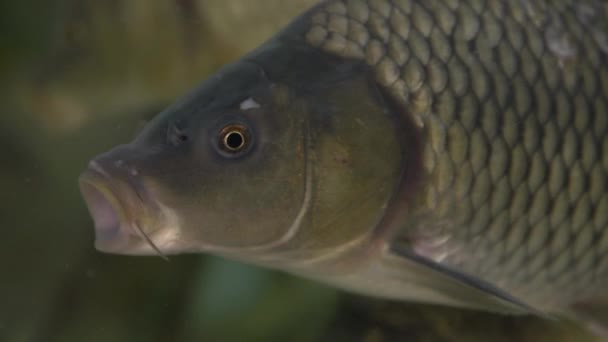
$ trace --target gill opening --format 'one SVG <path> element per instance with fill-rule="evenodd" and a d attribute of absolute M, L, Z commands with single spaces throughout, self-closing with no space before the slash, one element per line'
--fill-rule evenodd
<path fill-rule="evenodd" d="M 308 123 L 306 120 L 303 124 L 304 128 L 303 141 L 303 151 L 305 167 L 304 183 L 304 193 L 302 205 L 292 223 L 284 234 L 276 241 L 262 245 L 246 248 L 251 251 L 267 250 L 281 245 L 289 241 L 295 236 L 311 206 L 312 200 L 312 193 L 314 170 L 314 154 L 312 151 L 312 145 Z"/>

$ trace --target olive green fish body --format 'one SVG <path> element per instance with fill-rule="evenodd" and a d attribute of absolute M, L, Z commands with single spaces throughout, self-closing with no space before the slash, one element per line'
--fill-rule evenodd
<path fill-rule="evenodd" d="M 540 308 L 563 307 L 577 300 L 608 294 L 608 71 L 608 4 L 596 1 L 375 1 L 346 0 L 328 2 L 312 15 L 307 39 L 310 44 L 330 53 L 348 58 L 363 59 L 375 69 L 377 81 L 403 106 L 404 113 L 413 119 L 422 133 L 422 164 L 424 179 L 410 206 L 411 219 L 398 235 L 399 242 L 410 246 L 416 253 L 494 284 Z"/>
<path fill-rule="evenodd" d="M 372 296 L 437 303 L 509 312 L 548 314 L 576 314 L 601 324 L 608 323 L 601 315 L 608 301 L 608 4 L 602 1 L 396 0 L 334 0 L 321 2 L 261 47 L 226 68 L 155 118 L 133 142 L 96 158 L 81 179 L 81 188 L 96 222 L 96 246 L 103 251 L 132 254 L 207 252 L 292 272 Z"/>

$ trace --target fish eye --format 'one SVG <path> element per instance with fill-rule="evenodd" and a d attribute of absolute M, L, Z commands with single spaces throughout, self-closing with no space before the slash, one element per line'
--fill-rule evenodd
<path fill-rule="evenodd" d="M 245 126 L 241 124 L 230 124 L 221 129 L 218 141 L 220 150 L 231 155 L 235 155 L 246 151 L 251 143 L 251 135 L 249 129 Z"/>

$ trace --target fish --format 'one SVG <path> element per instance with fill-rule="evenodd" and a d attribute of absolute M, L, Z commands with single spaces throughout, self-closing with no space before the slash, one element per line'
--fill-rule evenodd
<path fill-rule="evenodd" d="M 94 157 L 79 179 L 79 186 L 95 224 L 95 247 L 102 252 L 132 255 L 170 255 L 184 253 L 206 253 L 283 271 L 372 297 L 446 305 L 502 313 L 577 318 L 598 334 L 608 333 L 608 58 L 608 2 L 592 0 L 324 0 L 313 6 L 259 47 L 220 70 L 152 119 L 134 140 Z"/>

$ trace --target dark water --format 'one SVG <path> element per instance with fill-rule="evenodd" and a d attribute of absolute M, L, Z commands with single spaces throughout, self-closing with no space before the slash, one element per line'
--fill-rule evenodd
<path fill-rule="evenodd" d="M 506 317 L 437 307 L 376 301 L 345 295 L 327 287 L 297 278 L 205 256 L 174 256 L 167 262 L 155 257 L 131 257 L 104 255 L 94 251 L 92 225 L 78 191 L 76 179 L 90 157 L 130 138 L 143 120 L 157 112 L 179 95 L 222 65 L 254 47 L 313 0 L 207 1 L 90 0 L 38 1 L 0 2 L 0 76 L 3 80 L 0 107 L 0 228 L 0 341 L 436 341 L 584 341 L 590 339 L 573 323 L 547 322 L 539 319 Z"/>

